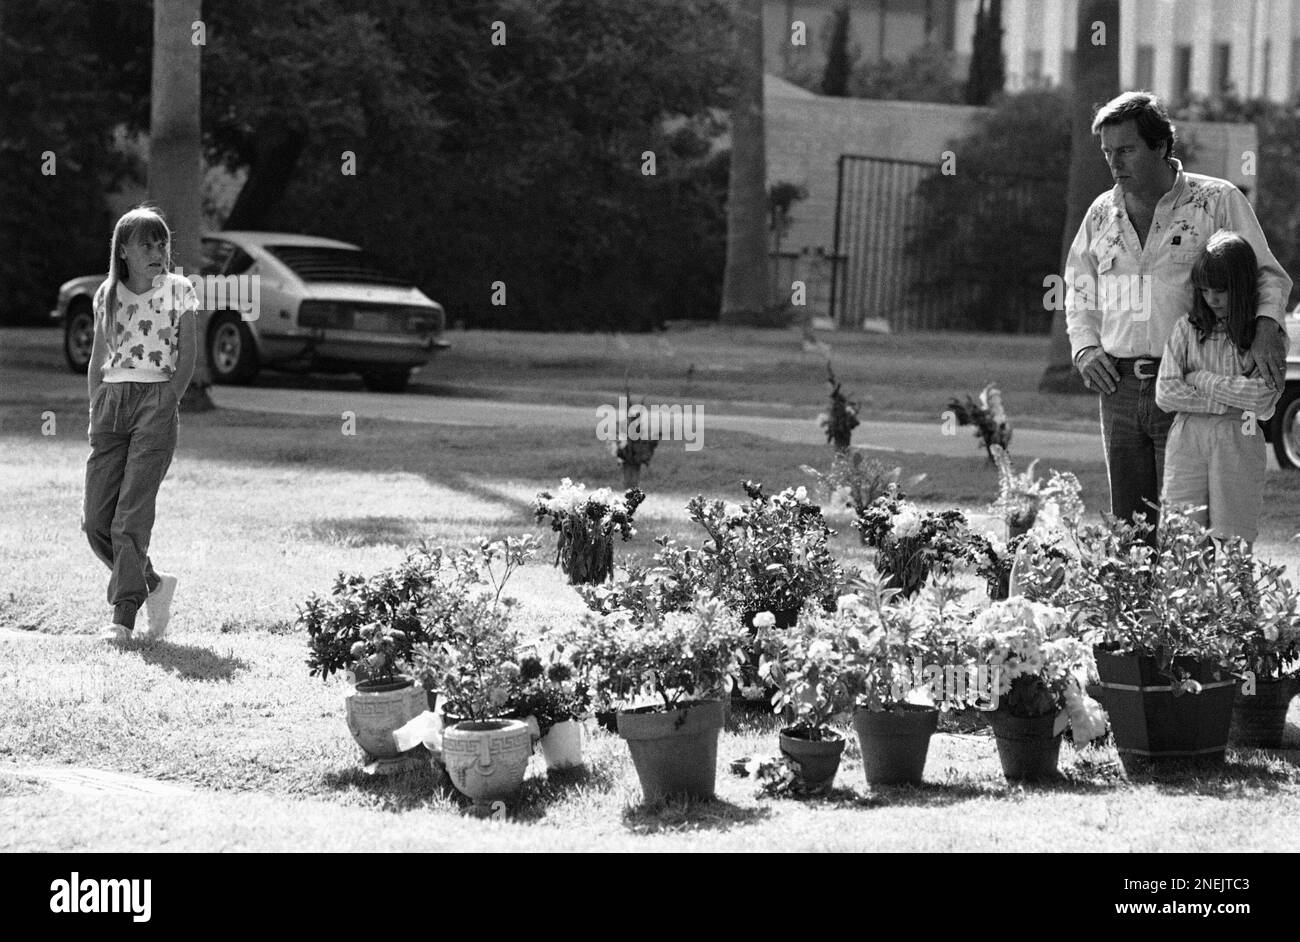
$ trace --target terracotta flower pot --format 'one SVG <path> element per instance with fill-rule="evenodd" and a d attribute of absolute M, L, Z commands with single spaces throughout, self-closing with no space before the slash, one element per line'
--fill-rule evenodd
<path fill-rule="evenodd" d="M 1277 680 L 1258 678 L 1254 695 L 1243 694 L 1238 684 L 1234 700 L 1229 741 L 1232 746 L 1251 748 L 1282 748 L 1289 703 L 1300 689 L 1300 680 L 1288 677 Z"/>
<path fill-rule="evenodd" d="M 1059 778 L 1058 763 L 1062 735 L 1053 733 L 1055 714 L 1029 718 L 1017 717 L 1002 708 L 986 713 L 994 732 L 999 756 L 1005 777 L 1012 782 L 1020 781 L 1033 782 L 1049 781 Z"/>
<path fill-rule="evenodd" d="M 393 758 L 402 753 L 393 739 L 393 732 L 424 711 L 427 706 L 427 697 L 420 683 L 409 678 L 398 678 L 391 681 L 366 680 L 357 684 L 353 693 L 346 697 L 347 726 L 355 741 L 371 759 Z"/>
<path fill-rule="evenodd" d="M 522 784 L 532 750 L 531 732 L 527 724 L 520 720 L 461 721 L 446 729 L 443 736 L 443 760 L 448 776 L 457 789 L 478 804 L 511 798 Z"/>
<path fill-rule="evenodd" d="M 795 766 L 797 774 L 804 785 L 814 789 L 830 786 L 838 770 L 845 743 L 844 737 L 832 730 L 824 730 L 824 739 L 814 740 L 807 738 L 805 729 L 789 728 L 779 731 L 780 752 Z"/>
<path fill-rule="evenodd" d="M 882 785 L 921 784 L 930 739 L 937 728 L 938 709 L 899 703 L 892 711 L 874 711 L 859 709 L 854 713 L 853 724 L 860 741 L 867 781 L 874 786 Z"/>
<path fill-rule="evenodd" d="M 1089 693 L 1101 702 L 1109 716 L 1117 749 L 1127 771 L 1142 771 L 1148 763 L 1177 759 L 1218 766 L 1224 762 L 1237 681 L 1225 674 L 1216 678 L 1214 663 L 1187 658 L 1175 658 L 1175 666 L 1187 672 L 1191 678 L 1201 684 L 1201 693 L 1180 692 L 1176 697 L 1169 678 L 1159 672 L 1154 656 L 1118 655 L 1098 649 L 1095 654 L 1101 684 L 1089 685 Z"/>
<path fill-rule="evenodd" d="M 723 704 L 718 699 L 683 703 L 666 712 L 655 706 L 617 713 L 618 734 L 626 740 L 647 802 L 678 794 L 704 799 L 713 798 L 715 788 L 718 738 L 723 725 Z"/>

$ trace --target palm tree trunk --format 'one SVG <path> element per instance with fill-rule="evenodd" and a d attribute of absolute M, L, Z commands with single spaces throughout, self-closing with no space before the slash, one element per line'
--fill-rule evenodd
<path fill-rule="evenodd" d="M 730 113 L 731 149 L 727 209 L 727 250 L 720 318 L 721 323 L 751 326 L 780 326 L 782 319 L 771 314 L 769 301 L 768 252 L 769 247 L 764 122 L 762 0 L 737 0 L 736 8 L 739 73 L 737 96 Z"/>
<path fill-rule="evenodd" d="M 201 198 L 202 164 L 200 129 L 200 46 L 192 42 L 193 25 L 201 17 L 201 0 L 154 0 L 153 50 L 148 190 L 150 199 L 162 209 L 172 232 L 173 260 L 187 275 L 201 271 Z M 184 412 L 204 411 L 214 407 L 208 392 L 211 383 L 202 338 L 206 336 L 206 312 L 200 312 L 199 326 L 200 345 L 193 379 L 181 405 Z"/>
<path fill-rule="evenodd" d="M 1069 162 L 1066 219 L 1062 236 L 1060 273 L 1064 276 L 1066 255 L 1089 206 L 1098 195 L 1112 186 L 1113 182 L 1090 129 L 1095 107 L 1119 94 L 1119 0 L 1080 0 L 1077 10 L 1071 121 L 1071 148 Z M 1094 395 L 1084 387 L 1072 364 L 1064 309 L 1053 312 L 1047 367 L 1039 383 L 1039 389 L 1046 392 Z M 1105 45 L 1093 45 L 1093 22 L 1105 23 Z"/>

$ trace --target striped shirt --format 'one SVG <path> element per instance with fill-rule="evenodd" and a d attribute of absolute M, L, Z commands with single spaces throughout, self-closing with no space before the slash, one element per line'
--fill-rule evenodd
<path fill-rule="evenodd" d="M 1229 338 L 1225 329 L 1215 328 L 1202 344 L 1197 342 L 1196 329 L 1187 316 L 1174 325 L 1159 368 L 1155 393 L 1156 404 L 1166 412 L 1174 412 L 1224 415 L 1232 408 L 1254 412 L 1258 420 L 1268 420 L 1273 414 L 1281 391 L 1269 388 L 1263 379 L 1256 375 L 1246 376 L 1244 358 Z"/>

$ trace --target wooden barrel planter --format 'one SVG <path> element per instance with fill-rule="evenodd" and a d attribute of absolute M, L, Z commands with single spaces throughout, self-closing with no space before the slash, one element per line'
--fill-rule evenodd
<path fill-rule="evenodd" d="M 1300 689 L 1300 682 L 1293 678 L 1283 678 L 1278 680 L 1264 679 L 1257 680 L 1254 694 L 1243 694 L 1239 685 L 1236 691 L 1230 733 L 1230 743 L 1234 746 L 1246 748 L 1282 748 L 1286 717 L 1290 702 Z"/>
<path fill-rule="evenodd" d="M 1144 771 L 1152 764 L 1173 760 L 1211 765 L 1223 764 L 1229 735 L 1233 702 L 1238 682 L 1212 662 L 1178 657 L 1173 664 L 1202 686 L 1199 693 L 1181 692 L 1176 696 L 1170 678 L 1159 671 L 1154 656 L 1117 655 L 1097 649 L 1095 654 L 1100 684 L 1089 685 L 1089 693 L 1101 702 L 1108 713 L 1118 752 L 1127 772 Z"/>

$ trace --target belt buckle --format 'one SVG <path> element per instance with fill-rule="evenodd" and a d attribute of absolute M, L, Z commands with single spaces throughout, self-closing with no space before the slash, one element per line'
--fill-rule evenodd
<path fill-rule="evenodd" d="M 1135 361 L 1133 365 L 1133 374 L 1136 378 L 1144 380 L 1155 378 L 1156 373 L 1147 374 L 1142 371 L 1143 365 L 1153 365 L 1155 361 L 1147 358 L 1142 358 Z"/>

